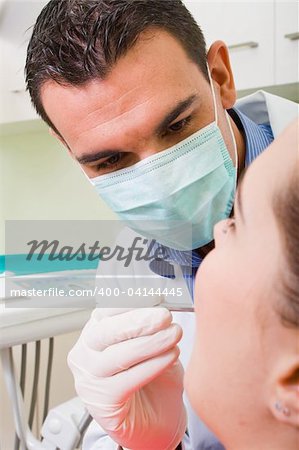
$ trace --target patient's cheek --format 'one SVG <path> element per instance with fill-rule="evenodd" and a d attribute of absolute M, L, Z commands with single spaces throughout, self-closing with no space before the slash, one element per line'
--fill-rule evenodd
<path fill-rule="evenodd" d="M 196 411 L 198 406 L 199 385 L 198 380 L 199 382 L 198 376 L 199 358 L 198 351 L 196 343 L 193 348 L 191 357 L 186 369 L 184 381 L 184 385 L 188 398 L 194 410 Z"/>
<path fill-rule="evenodd" d="M 190 402 L 193 397 L 193 387 L 192 372 L 192 368 L 191 361 L 190 361 L 187 367 L 184 378 L 184 387 Z"/>

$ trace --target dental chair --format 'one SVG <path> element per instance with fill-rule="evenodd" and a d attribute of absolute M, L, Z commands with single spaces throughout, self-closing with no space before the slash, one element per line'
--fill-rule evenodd
<path fill-rule="evenodd" d="M 0 354 L 6 387 L 12 406 L 15 431 L 15 437 L 14 450 L 74 450 L 80 447 L 83 435 L 92 419 L 78 397 L 73 398 L 49 410 L 49 401 L 55 338 L 57 336 L 81 330 L 89 318 L 94 305 L 92 298 L 80 298 L 80 302 L 73 298 L 59 299 L 59 304 L 51 303 L 51 307 L 37 307 L 30 303 L 31 299 L 23 297 L 6 298 L 4 284 L 7 279 L 7 273 L 0 278 Z M 93 283 L 94 271 L 84 272 L 84 277 L 78 275 L 74 272 L 65 272 L 59 273 L 51 273 L 49 281 L 43 273 L 39 283 L 61 283 L 61 275 L 64 283 L 75 283 L 83 288 Z M 45 387 L 43 405 L 42 424 L 39 436 L 35 436 L 32 430 L 37 403 L 38 386 L 40 382 L 41 356 L 46 354 L 46 374 L 43 383 Z M 28 344 L 34 347 L 35 356 L 30 405 L 26 412 L 25 403 L 26 372 L 28 373 Z M 30 283 L 30 278 L 24 277 L 16 280 L 22 285 Z M 15 365 L 17 352 L 20 358 L 20 369 L 18 374 Z M 26 390 L 26 399 L 29 394 Z"/>
<path fill-rule="evenodd" d="M 54 338 L 50 337 L 49 342 L 48 365 L 44 403 L 43 419 L 43 424 L 41 430 L 41 439 L 36 438 L 31 429 L 36 405 L 38 381 L 39 375 L 39 366 L 41 346 L 41 341 L 35 341 L 35 364 L 33 385 L 29 415 L 26 414 L 23 395 L 24 391 L 26 372 L 26 356 L 27 348 L 26 344 L 22 344 L 22 356 L 20 382 L 17 381 L 16 376 L 13 357 L 13 347 L 0 349 L 2 363 L 6 385 L 12 404 L 16 434 L 14 448 L 16 450 L 74 450 L 80 447 L 82 438 L 88 426 L 92 419 L 78 397 L 72 399 L 55 407 L 48 412 L 49 395 L 50 391 L 51 369 L 54 345 Z"/>

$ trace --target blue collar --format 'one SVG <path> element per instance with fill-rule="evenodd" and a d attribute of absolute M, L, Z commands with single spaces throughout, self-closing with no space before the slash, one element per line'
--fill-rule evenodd
<path fill-rule="evenodd" d="M 245 167 L 249 166 L 271 143 L 274 139 L 273 133 L 270 124 L 264 124 L 258 125 L 236 108 L 235 107 L 232 111 L 236 114 L 240 121 L 241 122 L 245 138 L 246 150 L 245 163 Z"/>

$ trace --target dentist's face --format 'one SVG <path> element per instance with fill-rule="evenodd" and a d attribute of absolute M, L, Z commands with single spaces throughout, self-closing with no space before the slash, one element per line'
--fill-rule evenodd
<path fill-rule="evenodd" d="M 49 117 L 62 137 L 71 154 L 82 166 L 87 175 L 92 178 L 130 166 L 151 155 L 172 146 L 215 120 L 210 85 L 196 64 L 189 59 L 185 51 L 177 40 L 164 31 L 151 31 L 143 34 L 133 48 L 117 62 L 105 80 L 93 80 L 82 86 L 62 86 L 53 81 L 46 82 L 42 87 L 41 96 L 43 105 Z M 219 124 L 229 150 L 233 155 L 232 144 L 223 109 L 231 108 L 235 100 L 235 93 L 228 59 L 222 44 L 218 44 L 217 50 L 213 51 L 209 62 L 214 80 L 220 120 Z"/>

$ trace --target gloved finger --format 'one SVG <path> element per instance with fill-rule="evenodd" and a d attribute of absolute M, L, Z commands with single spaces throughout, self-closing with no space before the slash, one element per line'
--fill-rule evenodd
<path fill-rule="evenodd" d="M 168 328 L 160 331 L 149 336 L 142 336 L 107 347 L 103 352 L 96 352 L 89 348 L 86 357 L 86 361 L 85 370 L 97 377 L 109 377 L 121 371 L 125 371 L 131 367 L 136 365 L 143 361 L 154 357 L 171 349 L 178 343 L 182 336 L 182 330 L 180 326 L 176 324 L 171 324 Z"/>
<path fill-rule="evenodd" d="M 171 375 L 172 381 L 179 385 L 183 385 L 183 373 L 178 359 L 180 352 L 179 348 L 176 346 L 171 349 L 155 357 L 140 363 L 130 368 L 111 377 L 101 378 L 96 377 L 90 374 L 82 373 L 85 370 L 71 363 L 71 369 L 75 377 L 75 386 L 77 393 L 84 402 L 88 406 L 96 405 L 97 409 L 102 413 L 107 406 L 111 412 L 113 408 L 117 409 L 122 408 L 123 404 L 137 391 L 144 387 L 148 384 L 155 381 L 159 382 L 159 376 L 166 373 L 168 367 L 171 371 Z"/>
<path fill-rule="evenodd" d="M 128 369 L 113 376 L 113 392 L 114 396 L 120 403 L 126 401 L 133 393 L 142 388 L 159 376 L 164 372 L 178 360 L 180 351 L 177 345 L 171 349 L 155 357 L 142 362 Z M 111 383 L 112 379 L 108 378 L 103 379 L 107 382 L 106 388 L 111 389 L 112 384 Z M 104 388 L 106 383 L 102 383 Z"/>
<path fill-rule="evenodd" d="M 153 334 L 168 327 L 171 323 L 172 317 L 171 313 L 165 308 L 144 308 L 131 310 L 117 315 L 103 317 L 100 321 L 96 320 L 92 317 L 83 330 L 81 338 L 83 339 L 87 346 L 95 350 L 101 351 L 111 345 L 141 336 Z"/>

